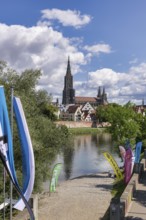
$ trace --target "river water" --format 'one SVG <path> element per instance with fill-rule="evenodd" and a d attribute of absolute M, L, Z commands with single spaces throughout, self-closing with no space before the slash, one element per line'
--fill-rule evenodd
<path fill-rule="evenodd" d="M 120 167 L 121 166 L 122 166 L 121 158 L 120 158 L 113 145 L 110 134 L 104 133 L 105 134 L 89 135 L 78 135 L 74 137 L 74 141 L 73 146 L 74 147 L 68 148 L 63 152 L 58 155 L 54 163 L 54 164 L 58 163 L 62 163 L 63 165 L 59 178 L 59 181 L 63 181 L 69 179 L 70 179 L 84 175 L 94 174 L 103 172 L 107 172 L 111 170 L 113 170 L 112 169 L 109 163 L 105 158 L 103 155 L 103 152 L 107 151 L 112 154 L 112 155 Z M 48 186 L 48 183 L 44 184 L 44 188 L 46 188 L 45 185 Z"/>

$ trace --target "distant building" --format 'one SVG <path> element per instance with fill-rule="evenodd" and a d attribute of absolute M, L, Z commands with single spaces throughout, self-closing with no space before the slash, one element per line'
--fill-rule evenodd
<path fill-rule="evenodd" d="M 89 102 L 88 102 L 81 108 L 82 114 L 82 121 L 89 121 L 87 122 L 92 121 L 93 121 L 93 119 L 95 115 L 95 109 L 91 106 Z"/>
<path fill-rule="evenodd" d="M 66 74 L 64 78 L 64 84 L 63 97 L 62 104 L 66 105 L 70 104 L 74 104 L 75 102 L 75 90 L 73 88 L 73 77 L 71 73 L 70 62 L 69 58 L 68 57 L 68 61 Z"/>
<path fill-rule="evenodd" d="M 144 100 L 142 100 L 142 104 L 140 105 L 138 105 L 134 106 L 135 113 L 136 112 L 142 114 L 144 117 L 146 114 L 145 115 L 146 109 L 146 105 L 144 104 Z"/>
<path fill-rule="evenodd" d="M 107 97 L 107 93 L 106 95 L 105 90 L 104 86 L 102 91 L 101 92 L 101 87 L 98 88 L 98 93 L 96 97 L 76 96 L 75 95 L 75 89 L 73 87 L 73 77 L 71 73 L 71 70 L 70 61 L 68 57 L 67 69 L 66 74 L 64 78 L 64 84 L 63 95 L 62 104 L 65 105 L 71 104 L 80 105 L 85 105 L 86 103 L 90 103 L 90 105 L 95 106 L 102 105 L 106 105 L 108 104 Z"/>
<path fill-rule="evenodd" d="M 66 110 L 65 108 L 64 110 L 60 112 L 60 117 L 62 120 L 75 121 L 92 121 L 92 120 L 95 115 L 95 109 L 88 103 L 87 102 L 84 106 L 80 105 L 70 105 L 66 106 Z"/>
<path fill-rule="evenodd" d="M 66 111 L 62 111 L 60 115 L 60 116 L 62 120 L 77 121 L 81 121 L 81 117 L 82 113 L 80 107 L 81 106 L 75 105 L 69 105 Z"/>
<path fill-rule="evenodd" d="M 89 103 L 93 106 L 103 105 L 107 105 L 108 104 L 107 97 L 106 92 L 105 94 L 105 90 L 104 87 L 102 93 L 101 91 L 101 87 L 99 87 L 97 96 L 95 97 L 87 97 L 81 96 L 83 97 L 79 96 L 76 96 L 75 99 L 75 104 L 86 105 L 84 104 Z"/>

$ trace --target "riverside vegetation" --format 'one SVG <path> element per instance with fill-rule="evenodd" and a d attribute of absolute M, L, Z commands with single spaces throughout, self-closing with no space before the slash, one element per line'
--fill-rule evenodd
<path fill-rule="evenodd" d="M 34 152 L 35 162 L 35 178 L 34 193 L 41 192 L 42 188 L 42 182 L 49 178 L 51 173 L 51 165 L 59 151 L 63 151 L 67 146 L 70 139 L 70 134 L 66 126 L 56 126 L 54 122 L 56 119 L 55 113 L 56 109 L 55 107 L 51 105 L 52 100 L 52 96 L 48 94 L 45 90 L 36 90 L 36 88 L 38 81 L 41 76 L 41 70 L 26 70 L 23 72 L 21 74 L 9 68 L 6 63 L 1 61 L 0 64 L 0 85 L 4 86 L 7 104 L 9 114 L 11 111 L 11 87 L 13 86 L 15 96 L 20 97 L 22 103 L 28 126 L 32 142 Z M 14 154 L 15 166 L 18 178 L 19 183 L 22 184 L 22 157 L 20 147 L 20 140 L 19 140 L 17 127 L 14 116 L 13 125 L 13 142 Z M 0 203 L 3 203 L 3 175 L 0 176 Z M 10 192 L 10 184 L 8 176 L 6 174 L 6 196 L 8 199 Z M 2 175 L 3 173 L 3 167 L 1 162 L 0 164 L 0 171 Z M 14 188 L 13 194 L 14 198 L 18 198 Z"/>
<path fill-rule="evenodd" d="M 74 135 L 89 134 L 98 134 L 103 132 L 107 130 L 104 128 L 68 128 L 68 129 L 70 133 L 70 134 Z"/>
<path fill-rule="evenodd" d="M 111 126 L 107 127 L 107 131 L 112 134 L 112 140 L 114 141 L 114 145 L 118 153 L 119 151 L 118 145 L 119 146 L 120 145 L 124 146 L 127 139 L 131 140 L 130 141 L 131 147 L 134 151 L 135 147 L 135 146 L 138 141 L 142 141 L 142 148 L 141 159 L 143 158 L 144 154 L 144 149 L 146 149 L 146 120 L 145 111 L 144 114 L 140 114 L 135 111 L 136 107 L 135 104 L 134 104 L 129 101 L 129 102 L 122 106 L 115 103 L 111 104 L 107 106 L 99 106 L 96 113 L 100 122 L 109 122 Z M 118 197 L 120 197 L 124 190 L 126 186 L 123 180 L 119 181 L 114 180 L 114 183 L 112 192 L 113 196 Z"/>
<path fill-rule="evenodd" d="M 14 91 L 14 95 L 20 97 L 26 117 L 34 150 L 35 162 L 35 178 L 34 193 L 41 192 L 42 182 L 49 178 L 51 171 L 51 165 L 58 153 L 64 150 L 68 151 L 72 144 L 68 144 L 71 139 L 71 134 L 76 134 L 101 132 L 102 129 L 69 129 L 65 126 L 56 126 L 54 122 L 56 119 L 55 112 L 57 109 L 51 104 L 52 100 L 52 95 L 47 93 L 45 90 L 36 90 L 37 83 L 41 76 L 41 71 L 32 69 L 23 71 L 21 74 L 7 66 L 6 62 L 0 61 L 0 85 L 4 85 L 9 114 L 11 107 L 11 88 L 13 85 Z M 106 122 L 110 123 L 110 126 L 103 131 L 110 132 L 115 143 L 114 145 L 117 150 L 119 145 L 124 145 L 126 139 L 130 139 L 133 150 L 137 139 L 141 139 L 143 143 L 143 150 L 146 146 L 146 117 L 141 114 L 139 114 L 134 111 L 135 105 L 129 102 L 123 106 L 116 104 L 110 104 L 107 106 L 99 106 L 96 111 L 96 115 L 99 123 Z M 19 141 L 17 126 L 14 118 L 13 129 L 14 157 L 16 170 L 19 182 L 22 183 L 22 167 L 21 163 L 22 159 L 20 148 L 20 139 Z M 3 175 L 0 176 L 0 202 L 3 202 Z M 9 196 L 9 186 L 10 186 L 9 178 L 6 175 L 6 191 Z M 1 162 L 0 165 L 0 172 L 3 173 L 3 167 Z M 17 197 L 15 191 L 13 196 Z"/>

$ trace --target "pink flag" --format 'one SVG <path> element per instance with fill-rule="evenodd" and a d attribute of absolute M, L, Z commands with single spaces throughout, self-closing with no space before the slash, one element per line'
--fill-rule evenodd
<path fill-rule="evenodd" d="M 128 183 L 131 177 L 132 173 L 132 158 L 133 154 L 131 148 L 129 147 L 130 148 L 126 149 L 125 160 L 124 167 L 124 171 L 125 175 L 124 178 L 126 185 Z"/>

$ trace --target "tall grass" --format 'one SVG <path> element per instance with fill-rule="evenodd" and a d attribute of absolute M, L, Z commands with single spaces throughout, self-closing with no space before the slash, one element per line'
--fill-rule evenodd
<path fill-rule="evenodd" d="M 83 128 L 68 128 L 70 133 L 74 135 L 83 134 L 99 134 L 100 133 L 105 132 L 105 128 L 92 128 L 88 127 L 90 128 L 86 127 L 85 128 L 81 127 Z"/>

